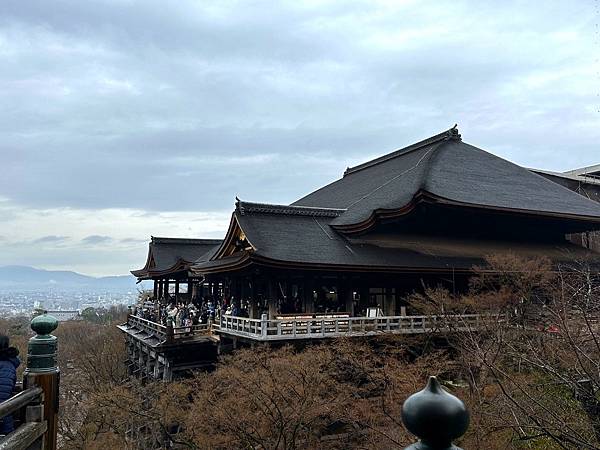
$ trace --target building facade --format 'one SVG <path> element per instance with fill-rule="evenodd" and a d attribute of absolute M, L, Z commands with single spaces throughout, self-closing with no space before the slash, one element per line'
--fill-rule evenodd
<path fill-rule="evenodd" d="M 413 333 L 434 328 L 431 318 L 416 315 L 407 299 L 409 294 L 426 286 L 443 286 L 453 292 L 466 290 L 474 266 L 485 267 L 486 257 L 506 252 L 523 257 L 549 257 L 557 264 L 574 262 L 598 265 L 600 256 L 594 246 L 582 244 L 571 237 L 592 235 L 600 230 L 600 204 L 567 185 L 572 174 L 555 181 L 552 174 L 530 171 L 464 142 L 456 127 L 442 133 L 346 170 L 341 178 L 287 205 L 268 204 L 236 200 L 229 227 L 222 241 L 180 243 L 181 249 L 171 248 L 167 263 L 160 262 L 158 247 L 167 243 L 153 238 L 145 268 L 131 273 L 140 278 L 155 279 L 154 300 L 171 301 L 164 286 L 165 279 L 188 284 L 188 300 L 233 306 L 238 314 L 219 314 L 211 331 L 222 342 L 315 339 L 345 335 L 358 336 L 376 332 Z M 134 325 L 123 330 L 134 335 L 142 325 Z M 182 249 L 187 246 L 190 251 L 184 258 Z"/>

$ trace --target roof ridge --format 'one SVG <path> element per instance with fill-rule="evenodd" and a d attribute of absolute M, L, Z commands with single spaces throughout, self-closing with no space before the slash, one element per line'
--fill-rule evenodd
<path fill-rule="evenodd" d="M 427 158 L 424 164 L 425 166 L 421 175 L 421 179 L 419 185 L 419 189 L 427 191 L 429 182 L 430 174 L 435 161 L 440 156 L 441 149 L 446 146 L 442 145 L 446 142 L 441 142 L 431 149 L 429 157 L 428 158 L 426 154 L 422 159 Z"/>
<path fill-rule="evenodd" d="M 242 216 L 247 213 L 258 213 L 275 214 L 296 215 L 318 217 L 337 217 L 347 210 L 346 209 L 318 207 L 298 206 L 248 202 L 239 200 L 236 203 L 236 208 Z"/>
<path fill-rule="evenodd" d="M 461 136 L 458 131 L 456 123 L 453 127 L 445 131 L 403 148 L 358 165 L 353 167 L 348 167 L 342 176 L 345 176 L 373 166 L 422 148 L 435 143 L 451 140 L 461 140 Z"/>
<path fill-rule="evenodd" d="M 222 239 L 215 239 L 193 238 L 181 238 L 163 237 L 159 237 L 151 236 L 151 243 L 161 243 L 194 244 L 217 244 L 222 242 Z"/>
<path fill-rule="evenodd" d="M 368 198 L 376 192 L 383 188 L 394 181 L 420 166 L 423 161 L 428 165 L 425 169 L 425 173 L 429 172 L 430 166 L 429 162 L 433 156 L 429 156 L 433 153 L 434 155 L 440 146 L 440 144 L 445 141 L 439 141 L 438 144 L 429 149 L 417 162 L 416 164 L 400 173 L 395 175 L 381 184 L 371 191 L 349 205 L 348 208 L 349 209 L 359 203 Z M 423 188 L 426 183 L 426 176 L 424 175 L 419 183 L 419 187 Z"/>

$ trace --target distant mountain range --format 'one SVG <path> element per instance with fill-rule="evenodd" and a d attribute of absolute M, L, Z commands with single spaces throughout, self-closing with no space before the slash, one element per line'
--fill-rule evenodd
<path fill-rule="evenodd" d="M 5 290 L 13 289 L 26 290 L 41 289 L 74 290 L 113 291 L 127 291 L 137 289 L 135 277 L 126 275 L 121 276 L 94 277 L 81 274 L 71 271 L 56 271 L 40 269 L 27 266 L 10 265 L 12 266 L 0 266 L 0 289 Z"/>

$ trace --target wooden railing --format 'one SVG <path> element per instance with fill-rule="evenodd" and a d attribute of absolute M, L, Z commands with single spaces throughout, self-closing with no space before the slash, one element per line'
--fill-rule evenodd
<path fill-rule="evenodd" d="M 259 319 L 253 319 L 227 315 L 222 315 L 219 324 L 219 331 L 221 332 L 249 337 L 260 338 L 263 334 L 263 328 L 266 323 Z"/>
<path fill-rule="evenodd" d="M 46 314 L 34 317 L 31 323 L 31 328 L 37 334 L 28 341 L 27 362 L 23 375 L 22 390 L 0 404 L 0 420 L 13 415 L 15 428 L 5 436 L 0 438 L 0 450 L 57 450 L 57 434 L 59 399 L 59 369 L 57 365 L 57 338 L 51 334 L 58 326 L 58 319 Z"/>
<path fill-rule="evenodd" d="M 151 334 L 159 336 L 165 336 L 167 327 L 163 325 L 143 318 L 138 316 L 132 315 L 128 315 L 128 324 L 134 326 L 141 331 Z"/>
<path fill-rule="evenodd" d="M 372 335 L 382 333 L 405 334 L 415 334 L 449 330 L 462 331 L 481 327 L 481 316 L 476 314 L 461 315 L 429 316 L 388 316 L 372 318 L 364 317 L 319 317 L 295 319 L 282 319 L 268 320 L 264 314 L 261 320 L 225 315 L 220 319 L 219 333 L 266 341 L 275 340 L 304 339 L 331 337 Z"/>
<path fill-rule="evenodd" d="M 316 315 L 303 314 L 290 318 L 267 319 L 265 315 L 260 319 L 223 315 L 217 324 L 202 324 L 172 328 L 137 316 L 129 315 L 128 324 L 148 334 L 169 342 L 207 334 L 214 331 L 224 334 L 250 338 L 256 340 L 272 340 L 305 339 L 346 336 L 361 336 L 381 333 L 404 334 L 416 334 L 447 330 L 466 330 L 480 327 L 481 316 L 475 314 L 435 316 L 387 316 L 370 318 L 366 317 L 350 317 L 346 314 Z"/>
<path fill-rule="evenodd" d="M 166 326 L 143 318 L 138 316 L 130 315 L 128 317 L 128 324 L 150 335 L 153 335 L 160 339 L 169 340 L 173 340 L 182 339 L 199 335 L 206 334 L 211 330 L 209 324 L 200 324 L 187 326 L 175 327 Z"/>
<path fill-rule="evenodd" d="M 42 448 L 43 439 L 48 427 L 46 422 L 43 418 L 43 390 L 39 387 L 32 387 L 19 393 L 0 404 L 0 419 L 20 411 L 24 411 L 25 422 L 4 438 L 0 438 L 0 450 L 21 450 L 38 448 Z"/>

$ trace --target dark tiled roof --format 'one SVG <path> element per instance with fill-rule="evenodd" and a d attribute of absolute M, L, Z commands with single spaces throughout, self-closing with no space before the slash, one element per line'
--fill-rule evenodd
<path fill-rule="evenodd" d="M 324 217 L 320 215 L 302 214 L 291 214 L 267 212 L 255 212 L 249 213 L 246 207 L 242 215 L 240 207 L 236 212 L 238 223 L 256 250 L 256 254 L 271 258 L 282 260 L 293 260 L 309 262 L 317 262 L 322 260 L 324 253 L 328 254 L 330 258 L 339 260 L 347 258 L 351 253 L 343 239 L 328 226 L 335 216 Z"/>
<path fill-rule="evenodd" d="M 345 226 L 366 222 L 377 210 L 398 210 L 408 205 L 418 192 L 426 192 L 445 200 L 462 204 L 517 211 L 566 216 L 578 216 L 584 219 L 600 220 L 600 205 L 589 200 L 526 169 L 471 145 L 462 142 L 457 132 L 450 131 L 347 170 L 342 178 L 294 202 L 292 206 L 322 207 L 348 209 L 333 221 L 332 225 Z"/>
<path fill-rule="evenodd" d="M 393 236 L 372 234 L 358 238 L 348 239 L 337 233 L 329 227 L 332 218 L 276 212 L 254 211 L 249 213 L 247 208 L 242 216 L 238 207 L 235 214 L 240 226 L 256 250 L 249 253 L 242 252 L 225 258 L 195 264 L 193 269 L 199 273 L 222 270 L 228 267 L 239 267 L 251 260 L 264 263 L 294 265 L 310 268 L 311 266 L 325 269 L 329 267 L 362 270 L 461 270 L 469 270 L 476 264 L 483 264 L 485 256 L 509 251 L 524 256 L 548 256 L 556 260 L 582 260 L 599 256 L 587 250 L 567 242 L 555 243 L 531 243 L 466 239 L 397 234 Z"/>
<path fill-rule="evenodd" d="M 149 246 L 148 258 L 145 265 L 142 269 L 131 271 L 133 275 L 139 278 L 149 278 L 153 276 L 165 275 L 171 272 L 185 270 L 186 266 L 193 262 L 204 255 L 213 251 L 221 244 L 222 240 L 218 239 L 198 239 L 176 238 L 152 237 Z"/>

